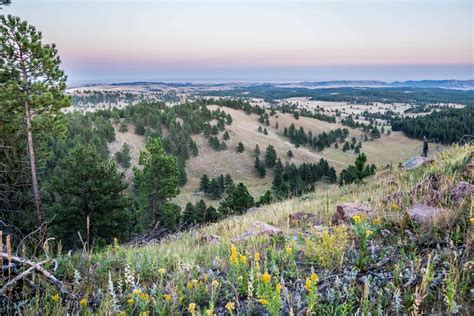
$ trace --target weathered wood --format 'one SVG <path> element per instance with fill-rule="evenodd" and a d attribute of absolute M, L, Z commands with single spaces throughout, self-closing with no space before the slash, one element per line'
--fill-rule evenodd
<path fill-rule="evenodd" d="M 33 267 L 34 265 L 36 271 L 40 272 L 44 277 L 45 277 L 53 284 L 64 294 L 68 296 L 73 299 L 77 299 L 76 295 L 68 291 L 64 286 L 62 282 L 57 279 L 57 278 L 44 268 L 40 265 L 38 265 L 32 261 L 25 258 L 23 258 L 16 256 L 11 256 L 10 261 L 18 263 L 27 265 Z M 8 254 L 3 252 L 2 251 L 1 256 L 1 257 L 5 259 L 8 259 Z"/>
<path fill-rule="evenodd" d="M 10 287 L 16 284 L 16 283 L 35 271 L 38 267 L 48 262 L 50 260 L 45 260 L 35 264 L 20 274 L 19 274 L 4 285 L 0 290 L 0 296 L 4 294 L 7 290 Z"/>

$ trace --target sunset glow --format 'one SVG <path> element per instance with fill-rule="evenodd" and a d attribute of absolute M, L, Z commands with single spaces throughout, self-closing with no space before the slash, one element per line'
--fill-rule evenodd
<path fill-rule="evenodd" d="M 4 12 L 22 16 L 44 32 L 46 41 L 56 43 L 71 81 L 84 80 L 137 80 L 141 79 L 172 80 L 179 78 L 193 80 L 213 80 L 213 73 L 231 80 L 293 80 L 300 74 L 303 80 L 347 79 L 377 79 L 386 80 L 430 78 L 429 69 L 438 69 L 437 79 L 447 78 L 472 78 L 473 50 L 473 29 L 472 2 L 463 0 L 433 1 L 236 1 L 141 1 L 116 1 L 110 0 L 90 1 L 17 0 Z M 362 69 L 379 69 L 378 74 L 372 72 L 351 74 L 352 66 Z M 258 78 L 257 71 L 268 73 L 268 78 Z M 332 67 L 334 76 L 328 76 L 328 67 Z"/>

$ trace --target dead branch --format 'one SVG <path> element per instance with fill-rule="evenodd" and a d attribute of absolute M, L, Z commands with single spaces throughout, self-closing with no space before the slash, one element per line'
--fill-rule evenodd
<path fill-rule="evenodd" d="M 3 286 L 0 290 L 0 296 L 4 294 L 7 290 L 10 287 L 14 285 L 19 281 L 35 271 L 37 268 L 44 264 L 48 262 L 50 260 L 45 260 L 35 264 L 28 269 L 23 272 L 12 279 Z"/>
<path fill-rule="evenodd" d="M 27 265 L 32 267 L 35 266 L 35 270 L 39 272 L 45 277 L 53 284 L 57 287 L 58 287 L 61 292 L 66 295 L 73 299 L 77 299 L 76 295 L 70 292 L 66 289 L 61 281 L 60 281 L 53 275 L 40 265 L 38 265 L 35 263 L 25 258 L 23 258 L 16 256 L 11 256 L 10 259 L 13 263 L 14 262 Z M 2 258 L 8 260 L 8 257 L 9 258 L 7 253 L 2 252 L 1 254 Z"/>

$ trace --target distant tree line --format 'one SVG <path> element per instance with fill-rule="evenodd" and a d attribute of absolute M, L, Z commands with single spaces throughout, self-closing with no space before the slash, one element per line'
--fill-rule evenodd
<path fill-rule="evenodd" d="M 474 135 L 474 106 L 471 105 L 461 109 L 448 109 L 434 112 L 424 116 L 419 116 L 411 118 L 405 118 L 393 121 L 392 126 L 392 131 L 403 131 L 407 136 L 419 139 L 423 139 L 424 136 L 433 141 L 449 144 L 457 142 L 465 135 Z"/>

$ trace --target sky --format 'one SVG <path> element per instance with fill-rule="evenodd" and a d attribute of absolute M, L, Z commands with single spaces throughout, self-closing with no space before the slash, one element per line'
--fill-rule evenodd
<path fill-rule="evenodd" d="M 20 16 L 43 32 L 45 42 L 56 43 L 70 83 L 142 81 L 239 82 L 317 81 L 336 80 L 381 80 L 386 81 L 432 79 L 474 79 L 473 0 L 251 0 L 65 0 L 13 0 L 11 5 L 0 13 Z"/>

